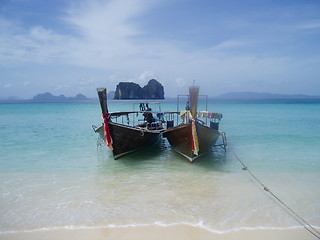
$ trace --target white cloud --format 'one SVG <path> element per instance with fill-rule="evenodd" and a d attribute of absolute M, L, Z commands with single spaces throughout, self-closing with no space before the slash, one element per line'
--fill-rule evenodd
<path fill-rule="evenodd" d="M 28 81 L 24 81 L 26 82 L 23 82 L 23 86 L 30 86 L 32 84 Z"/>
<path fill-rule="evenodd" d="M 70 30 L 68 34 L 55 31 L 40 23 L 25 29 L 15 23 L 0 17 L 0 65 L 17 67 L 21 64 L 36 64 L 34 68 L 38 75 L 22 76 L 33 81 L 31 86 L 36 87 L 37 83 L 42 87 L 50 86 L 54 89 L 65 90 L 72 88 L 85 89 L 108 85 L 108 89 L 113 89 L 115 85 L 121 81 L 134 81 L 143 86 L 149 79 L 160 77 L 158 80 L 165 85 L 167 95 L 176 96 L 177 86 L 184 87 L 191 84 L 194 79 L 197 85 L 203 85 L 202 90 L 216 95 L 230 87 L 234 91 L 252 87 L 259 88 L 257 83 L 255 87 L 251 83 L 257 80 L 266 82 L 265 87 L 270 86 L 278 87 L 278 79 L 296 79 L 303 74 L 309 74 L 303 66 L 305 59 L 291 59 L 270 53 L 276 51 L 265 45 L 268 39 L 261 43 L 255 37 L 255 31 L 249 35 L 231 35 L 226 39 L 209 36 L 214 40 L 219 39 L 220 43 L 210 48 L 206 48 L 196 41 L 191 44 L 173 39 L 153 38 L 142 41 L 137 41 L 144 35 L 148 35 L 147 29 L 143 29 L 136 20 L 156 5 L 160 1 L 136 0 L 112 0 L 108 1 L 98 0 L 75 2 L 66 12 L 67 16 L 62 19 Z M 54 76 L 46 74 L 45 68 L 40 75 L 40 68 L 43 64 L 58 68 Z M 301 24 L 300 29 L 319 29 L 319 22 L 315 21 L 307 24 Z M 309 66 L 310 73 L 317 74 L 315 65 L 320 61 L 316 58 Z M 261 57 L 255 54 L 262 47 L 267 54 Z M 66 69 L 72 69 L 72 71 L 62 72 Z M 25 87 L 31 83 L 24 82 Z M 274 29 L 272 24 L 268 29 Z M 61 72 L 59 66 L 64 66 Z M 210 87 L 214 85 L 214 92 Z M 245 21 L 240 23 L 245 26 Z"/>
<path fill-rule="evenodd" d="M 3 85 L 3 88 L 7 89 L 12 87 L 12 84 L 11 83 L 7 83 Z"/>
<path fill-rule="evenodd" d="M 146 6 L 145 1 L 139 0 L 123 1 L 125 0 L 101 1 L 94 0 L 92 1 L 83 2 L 81 6 L 69 10 L 69 15 L 65 20 L 73 25 L 88 39 L 95 41 L 103 41 L 107 40 L 116 41 L 113 39 L 120 39 L 137 34 L 138 30 L 132 25 L 131 25 L 129 20 L 143 12 Z"/>
<path fill-rule="evenodd" d="M 146 70 L 147 71 L 143 71 L 140 75 L 138 79 L 139 79 L 139 83 L 142 85 L 146 84 L 150 79 L 154 78 L 155 74 L 153 72 Z"/>
<path fill-rule="evenodd" d="M 307 22 L 302 24 L 297 25 L 296 28 L 304 30 L 313 29 L 320 29 L 320 20 L 316 20 L 318 21 Z"/>
<path fill-rule="evenodd" d="M 187 86 L 187 84 L 184 78 L 180 77 L 179 77 L 175 79 L 175 83 L 179 86 L 177 87 L 183 87 Z"/>
<path fill-rule="evenodd" d="M 70 52 L 73 40 L 70 36 L 65 36 L 55 33 L 40 26 L 33 26 L 28 30 L 22 29 L 18 26 L 7 22 L 3 22 L 8 30 L 4 32 L 0 39 L 0 65 L 7 65 L 27 62 L 34 63 L 58 63 L 65 58 L 67 53 Z"/>
<path fill-rule="evenodd" d="M 44 42 L 48 42 L 53 41 L 53 40 L 56 36 L 55 34 L 50 31 L 45 29 L 41 26 L 36 26 L 32 28 L 29 33 L 30 37 L 36 40 Z"/>
<path fill-rule="evenodd" d="M 70 15 L 66 18 L 66 22 L 72 25 L 82 37 L 76 40 L 74 47 L 79 51 L 73 51 L 71 56 L 71 61 L 77 64 L 103 68 L 125 68 L 127 61 L 140 55 L 141 47 L 134 44 L 130 41 L 130 38 L 139 35 L 140 31 L 138 27 L 134 25 L 132 19 L 148 9 L 150 4 L 148 2 L 141 0 L 126 1 L 122 0 L 112 1 L 88 1 L 79 8 L 68 11 Z"/>
<path fill-rule="evenodd" d="M 139 52 L 135 46 L 130 43 L 130 37 L 140 34 L 138 28 L 132 24 L 130 20 L 147 9 L 149 5 L 145 1 L 139 0 L 126 1 L 122 0 L 112 1 L 92 1 L 82 2 L 81 5 L 68 11 L 69 16 L 64 19 L 67 24 L 77 32 L 75 36 L 69 35 L 63 35 L 46 28 L 40 25 L 31 27 L 30 29 L 23 29 L 8 20 L 0 19 L 0 27 L 6 31 L 1 34 L 0 61 L 3 65 L 7 60 L 26 62 L 57 63 L 65 63 L 73 65 L 88 66 L 102 68 L 110 68 L 114 67 L 124 59 L 131 55 L 137 55 Z"/>
<path fill-rule="evenodd" d="M 245 46 L 249 44 L 242 41 L 231 40 L 227 40 L 211 48 L 211 50 L 223 50 L 227 49 L 234 48 L 241 46 Z"/>

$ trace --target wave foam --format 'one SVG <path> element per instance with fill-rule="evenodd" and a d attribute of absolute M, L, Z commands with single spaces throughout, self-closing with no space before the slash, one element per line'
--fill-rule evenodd
<path fill-rule="evenodd" d="M 125 228 L 146 227 L 150 227 L 154 226 L 165 227 L 184 226 L 188 226 L 203 229 L 210 232 L 218 234 L 222 234 L 240 231 L 247 230 L 247 231 L 256 230 L 285 230 L 298 229 L 305 228 L 302 226 L 278 227 L 244 227 L 234 228 L 223 230 L 218 230 L 206 225 L 202 220 L 197 223 L 184 222 L 170 223 L 166 223 L 159 221 L 152 223 L 123 224 L 112 224 L 97 226 L 75 226 L 73 225 L 57 227 L 48 227 L 35 229 L 25 230 L 18 230 L 0 231 L 0 235 L 8 234 L 25 233 L 29 233 L 43 231 L 69 230 L 80 230 L 84 229 L 87 230 L 96 229 L 119 228 Z M 320 230 L 320 226 L 312 226 L 316 229 Z"/>

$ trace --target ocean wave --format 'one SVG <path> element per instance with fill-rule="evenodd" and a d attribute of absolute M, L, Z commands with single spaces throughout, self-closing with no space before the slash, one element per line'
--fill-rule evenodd
<path fill-rule="evenodd" d="M 110 224 L 98 226 L 85 226 L 81 225 L 77 226 L 71 225 L 66 226 L 48 227 L 34 229 L 16 230 L 0 231 L 0 235 L 9 234 L 25 233 L 29 233 L 45 231 L 70 230 L 93 230 L 113 228 L 127 228 L 152 227 L 156 226 L 160 227 L 164 227 L 187 226 L 202 229 L 214 233 L 219 234 L 223 234 L 240 231 L 264 230 L 287 230 L 302 229 L 305 227 L 303 226 L 276 227 L 265 227 L 261 226 L 253 227 L 240 227 L 227 229 L 223 230 L 219 230 L 211 227 L 207 225 L 202 221 L 195 223 L 184 222 L 170 223 L 166 223 L 158 221 L 153 223 L 143 223 L 121 224 Z M 316 229 L 320 231 L 320 226 L 311 226 Z"/>

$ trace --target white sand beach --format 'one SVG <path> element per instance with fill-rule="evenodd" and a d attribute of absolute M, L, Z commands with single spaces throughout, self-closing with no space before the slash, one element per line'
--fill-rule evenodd
<path fill-rule="evenodd" d="M 43 230 L 27 232 L 12 233 L 0 234 L 0 240 L 58 240 L 56 239 L 63 240 L 71 239 L 84 240 L 90 239 L 99 240 L 145 240 L 149 239 L 158 240 L 175 240 L 179 239 L 190 240 L 235 240 L 239 239 L 252 240 L 260 239 L 258 240 L 281 240 L 285 239 L 296 240 L 314 240 L 316 236 L 314 236 L 303 228 L 291 229 L 263 229 L 241 230 L 233 231 L 224 233 L 212 232 L 205 229 L 181 224 L 182 225 L 168 226 L 150 226 L 128 227 L 118 227 L 98 228 L 80 229 L 72 230 L 68 229 L 58 230 Z"/>

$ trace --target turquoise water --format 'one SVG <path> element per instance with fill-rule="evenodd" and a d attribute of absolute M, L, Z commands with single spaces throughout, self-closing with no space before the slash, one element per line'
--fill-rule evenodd
<path fill-rule="evenodd" d="M 224 113 L 220 129 L 226 132 L 229 144 L 227 151 L 217 148 L 207 155 L 192 164 L 171 150 L 165 139 L 150 148 L 114 161 L 111 152 L 105 147 L 97 148 L 97 136 L 91 128 L 92 123 L 98 126 L 101 122 L 99 102 L 87 104 L 33 104 L 29 103 L 9 104 L 0 104 L 0 182 L 0 233 L 10 232 L 29 231 L 42 229 L 77 228 L 112 226 L 128 226 L 144 224 L 162 224 L 167 225 L 185 223 L 221 232 L 247 228 L 299 228 L 299 224 L 246 173 L 234 155 L 234 152 L 264 184 L 283 201 L 314 226 L 320 226 L 320 104 L 272 104 L 210 103 L 208 107 L 210 111 Z M 132 101 L 110 101 L 109 111 L 132 110 Z M 161 101 L 162 110 L 176 110 L 175 101 Z M 203 103 L 197 110 L 204 108 Z"/>

